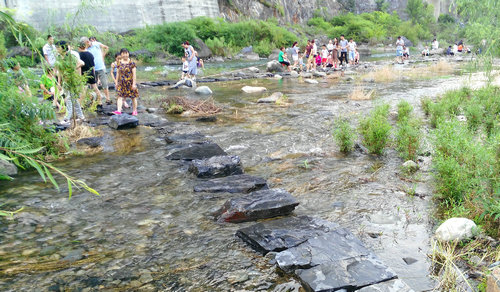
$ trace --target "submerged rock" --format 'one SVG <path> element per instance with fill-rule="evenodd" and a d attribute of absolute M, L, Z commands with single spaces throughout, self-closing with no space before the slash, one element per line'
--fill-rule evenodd
<path fill-rule="evenodd" d="M 210 158 L 201 160 L 193 160 L 189 168 L 189 171 L 195 174 L 199 178 L 211 178 L 242 174 L 243 172 L 241 161 L 238 156 L 215 156 Z"/>
<path fill-rule="evenodd" d="M 120 130 L 125 129 L 134 128 L 138 126 L 139 122 L 138 118 L 135 116 L 130 115 L 126 114 L 123 114 L 119 115 L 115 115 L 111 117 L 108 123 L 109 127 L 110 127 L 116 130 Z"/>
<path fill-rule="evenodd" d="M 186 78 L 179 81 L 174 85 L 169 88 L 172 89 L 177 89 L 183 87 L 191 88 L 192 87 L 196 87 L 195 82 L 193 80 L 189 79 Z"/>
<path fill-rule="evenodd" d="M 442 241 L 446 241 L 461 240 L 468 239 L 473 237 L 475 232 L 477 232 L 477 227 L 475 223 L 471 220 L 466 218 L 450 218 L 443 223 L 439 226 L 435 233 L 437 239 Z"/>
<path fill-rule="evenodd" d="M 204 142 L 206 143 L 195 144 L 191 144 L 187 147 L 170 154 L 166 158 L 170 160 L 189 160 L 187 161 L 198 159 L 204 159 L 216 156 L 223 156 L 228 154 L 216 144 L 211 142 Z"/>
<path fill-rule="evenodd" d="M 409 287 L 405 282 L 400 279 L 394 279 L 392 280 L 383 282 L 369 286 L 363 288 L 359 290 L 356 291 L 358 292 L 414 292 L 414 290 Z"/>
<path fill-rule="evenodd" d="M 195 93 L 205 95 L 211 95 L 213 93 L 211 89 L 207 86 L 201 86 L 196 88 Z"/>
<path fill-rule="evenodd" d="M 228 200 L 220 210 L 216 212 L 217 221 L 222 222 L 227 222 L 236 223 L 249 221 L 253 221 L 259 219 L 271 218 L 290 214 L 300 203 L 284 189 L 267 189 L 269 190 L 264 190 L 253 192 L 245 196 Z"/>
<path fill-rule="evenodd" d="M 235 175 L 228 177 L 218 178 L 204 181 L 195 186 L 194 189 L 195 192 L 207 192 L 216 193 L 220 192 L 237 193 L 247 193 L 255 191 L 262 189 L 267 189 L 267 184 L 265 179 L 248 175 L 243 174 L 241 175 Z"/>
<path fill-rule="evenodd" d="M 276 103 L 283 95 L 284 94 L 280 92 L 276 92 L 271 95 L 265 98 L 261 98 L 256 102 L 259 103 Z"/>
<path fill-rule="evenodd" d="M 252 67 L 248 68 L 249 71 L 253 73 L 259 73 L 260 71 L 260 69 L 256 67 Z"/>
<path fill-rule="evenodd" d="M 242 91 L 246 93 L 260 93 L 268 90 L 264 87 L 256 87 L 248 86 L 244 86 L 243 88 L 242 86 Z"/>
<path fill-rule="evenodd" d="M 216 122 L 217 120 L 217 116 L 203 116 L 205 117 L 200 117 L 195 120 L 198 122 Z"/>

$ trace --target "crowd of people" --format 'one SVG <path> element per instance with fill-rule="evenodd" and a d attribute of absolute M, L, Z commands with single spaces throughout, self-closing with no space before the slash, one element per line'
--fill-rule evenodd
<path fill-rule="evenodd" d="M 281 47 L 278 57 L 278 62 L 284 66 L 288 71 L 295 70 L 301 71 L 305 69 L 307 72 L 316 70 L 319 67 L 324 69 L 329 68 L 338 68 L 350 65 L 355 65 L 359 64 L 359 53 L 357 49 L 357 45 L 352 38 L 348 41 L 344 35 L 340 35 L 340 40 L 336 38 L 329 40 L 328 44 L 322 44 L 319 48 L 314 39 L 312 40 L 308 40 L 305 49 L 301 51 L 297 42 L 294 42 L 289 50 L 285 50 L 285 47 Z M 288 59 L 288 55 L 291 55 L 293 63 Z"/>

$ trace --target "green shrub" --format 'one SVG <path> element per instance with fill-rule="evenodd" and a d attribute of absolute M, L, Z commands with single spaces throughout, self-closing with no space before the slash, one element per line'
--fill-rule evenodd
<path fill-rule="evenodd" d="M 432 103 L 432 100 L 430 98 L 426 97 L 422 99 L 421 100 L 421 107 L 424 113 L 428 116 L 431 112 L 430 108 Z"/>
<path fill-rule="evenodd" d="M 421 135 L 421 121 L 415 118 L 411 118 L 407 117 L 398 123 L 398 129 L 396 135 L 396 147 L 401 157 L 405 160 L 411 160 L 416 161 L 417 156 L 420 149 Z"/>
<path fill-rule="evenodd" d="M 446 118 L 446 114 L 447 112 L 445 107 L 444 107 L 439 103 L 431 103 L 429 106 L 430 115 L 431 115 L 430 121 L 431 125 L 433 128 L 437 128 L 439 124 L 440 123 Z"/>
<path fill-rule="evenodd" d="M 185 41 L 192 43 L 196 36 L 196 34 L 192 26 L 184 22 L 174 22 L 170 23 L 166 23 L 159 25 L 149 27 L 144 29 L 140 29 L 136 32 L 141 38 L 141 43 L 144 45 L 150 42 L 161 46 L 161 48 L 170 53 L 180 57 L 184 55 L 184 50 L 181 44 Z"/>
<path fill-rule="evenodd" d="M 474 99 L 467 103 L 467 104 L 464 109 L 465 116 L 467 117 L 467 123 L 470 130 L 475 131 L 477 130 L 483 120 L 483 107 L 479 101 L 475 99 Z"/>
<path fill-rule="evenodd" d="M 339 118 L 335 123 L 335 127 L 333 131 L 333 135 L 337 145 L 339 146 L 341 152 L 347 153 L 352 151 L 354 143 L 355 131 L 350 124 L 348 120 L 343 118 Z"/>
<path fill-rule="evenodd" d="M 0 31 L 0 60 L 3 60 L 7 55 L 7 49 L 5 45 L 5 40 L 4 33 Z"/>
<path fill-rule="evenodd" d="M 387 119 L 389 109 L 389 105 L 377 106 L 368 116 L 360 121 L 359 131 L 363 138 L 363 143 L 368 149 L 371 153 L 378 154 L 382 153 L 389 140 L 390 133 L 391 127 Z"/>
<path fill-rule="evenodd" d="M 398 117 L 397 115 L 398 122 L 400 122 L 407 119 L 409 117 L 413 110 L 413 107 L 406 101 L 402 101 L 397 104 L 398 111 Z"/>
<path fill-rule="evenodd" d="M 227 49 L 228 45 L 225 42 L 225 41 L 224 37 L 219 38 L 215 37 L 212 39 L 208 39 L 204 42 L 210 50 L 211 50 L 214 55 L 220 56 L 224 56 L 228 55 L 227 53 Z"/>
<path fill-rule="evenodd" d="M 253 47 L 253 51 L 262 57 L 267 57 L 271 54 L 272 50 L 276 48 L 276 47 L 273 43 L 268 41 L 269 40 L 261 40 L 257 45 Z"/>

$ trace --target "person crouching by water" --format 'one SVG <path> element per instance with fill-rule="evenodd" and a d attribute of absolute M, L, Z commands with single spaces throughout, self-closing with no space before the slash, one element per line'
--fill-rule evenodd
<path fill-rule="evenodd" d="M 45 68 L 45 73 L 41 76 L 40 83 L 40 87 L 43 93 L 44 100 L 48 100 L 53 102 L 53 107 L 58 109 L 58 111 L 62 111 L 62 106 L 60 105 L 58 101 L 59 97 L 59 92 L 57 86 L 56 77 L 55 79 L 54 70 L 50 67 Z"/>
<path fill-rule="evenodd" d="M 280 49 L 280 52 L 278 58 L 279 63 L 283 65 L 287 68 L 288 71 L 291 71 L 290 64 L 290 63 L 287 58 L 287 57 L 284 46 L 283 48 L 282 46 Z"/>
<path fill-rule="evenodd" d="M 117 115 L 122 114 L 122 100 L 127 98 L 131 98 L 133 103 L 133 110 L 132 115 L 137 116 L 137 109 L 139 93 L 137 88 L 136 81 L 136 65 L 130 58 L 129 51 L 123 47 L 120 51 L 120 55 L 121 57 L 117 72 L 115 87 L 117 90 L 117 111 L 112 112 Z"/>
<path fill-rule="evenodd" d="M 187 78 L 192 79 L 194 80 L 197 73 L 197 62 L 196 53 L 194 49 L 187 40 L 182 45 L 185 51 L 185 56 L 187 59 L 189 64 L 188 69 Z"/>

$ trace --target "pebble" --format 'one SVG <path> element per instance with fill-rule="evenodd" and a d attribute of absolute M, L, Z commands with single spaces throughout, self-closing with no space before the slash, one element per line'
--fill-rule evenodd
<path fill-rule="evenodd" d="M 248 280 L 249 278 L 249 276 L 246 270 L 240 270 L 232 273 L 226 278 L 228 278 L 228 282 L 232 284 L 244 282 Z"/>
<path fill-rule="evenodd" d="M 145 273 L 140 276 L 139 281 L 144 284 L 151 282 L 154 280 L 151 274 L 151 273 L 147 272 L 149 273 Z"/>
<path fill-rule="evenodd" d="M 22 255 L 23 256 L 30 256 L 37 252 L 39 250 L 37 249 L 25 249 L 27 250 L 23 250 Z"/>

